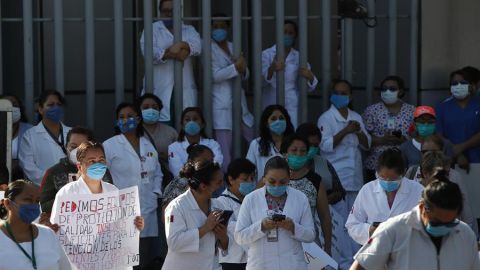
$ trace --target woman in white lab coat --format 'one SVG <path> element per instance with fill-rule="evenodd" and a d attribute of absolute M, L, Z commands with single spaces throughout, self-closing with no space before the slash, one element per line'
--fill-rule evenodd
<path fill-rule="evenodd" d="M 277 86 L 276 75 L 277 72 L 285 72 L 285 106 L 291 117 L 294 127 L 298 127 L 298 117 L 299 83 L 299 78 L 304 77 L 307 81 L 307 86 L 310 91 L 313 91 L 318 83 L 318 80 L 312 72 L 308 63 L 306 67 L 301 67 L 300 64 L 299 52 L 293 48 L 298 34 L 298 28 L 295 22 L 287 20 L 284 24 L 284 37 L 285 55 L 286 59 L 277 59 L 276 44 L 262 52 L 262 72 L 265 82 L 265 87 L 263 91 L 263 104 L 264 108 L 269 105 L 277 104 L 276 97 Z"/>
<path fill-rule="evenodd" d="M 271 157 L 279 155 L 281 145 L 284 138 L 294 133 L 294 129 L 290 119 L 289 113 L 287 111 L 282 105 L 269 105 L 263 112 L 260 121 L 260 126 L 259 128 L 260 136 L 251 142 L 247 153 L 246 158 L 256 165 L 257 169 L 257 182 L 263 178 L 265 165 Z"/>
<path fill-rule="evenodd" d="M 170 145 L 168 146 L 169 164 L 169 168 L 172 174 L 176 177 L 178 176 L 181 169 L 187 161 L 188 158 L 187 149 L 191 144 L 200 144 L 208 147 L 214 152 L 214 161 L 220 164 L 223 164 L 223 157 L 220 146 L 215 140 L 208 138 L 205 132 L 205 128 L 206 122 L 200 107 L 189 107 L 184 110 L 181 117 L 182 125 L 182 129 L 179 133 L 178 140 Z"/>
<path fill-rule="evenodd" d="M 185 165 L 184 172 L 190 186 L 189 190 L 184 193 L 172 201 L 167 207 L 165 213 L 165 222 L 167 242 L 169 248 L 162 270 L 216 270 L 221 269 L 218 262 L 217 247 L 221 248 L 222 252 L 226 252 L 230 241 L 228 237 L 226 227 L 221 223 L 222 219 L 222 212 L 215 200 L 212 200 L 212 194 L 223 185 L 223 175 L 218 164 L 207 161 L 202 161 L 198 162 L 190 162 Z"/>
<path fill-rule="evenodd" d="M 66 138 L 70 127 L 65 126 L 62 122 L 64 115 L 64 107 L 65 101 L 63 96 L 58 91 L 46 91 L 41 94 L 39 98 L 39 106 L 38 111 L 42 118 L 38 124 L 25 132 L 20 144 L 18 156 L 20 164 L 26 177 L 30 180 L 39 185 L 44 175 L 46 170 L 56 164 L 62 158 L 66 157 Z"/>
<path fill-rule="evenodd" d="M 183 62 L 183 108 L 191 107 L 197 105 L 197 89 L 193 72 L 191 56 L 198 56 L 201 52 L 201 39 L 199 34 L 192 25 L 182 25 L 182 41 L 174 43 L 172 14 L 173 8 L 173 0 L 161 0 L 159 7 L 160 15 L 166 19 L 153 23 L 153 93 L 161 99 L 164 106 L 160 113 L 160 121 L 165 122 L 171 122 L 171 101 L 174 85 L 174 65 L 175 61 L 179 61 Z M 143 55 L 145 50 L 144 32 L 140 39 L 140 47 Z"/>
<path fill-rule="evenodd" d="M 387 219 L 412 210 L 418 203 L 422 194 L 423 186 L 414 181 L 409 180 L 403 176 L 405 170 L 404 161 L 401 153 L 398 148 L 389 148 L 382 152 L 378 159 L 377 172 L 377 179 L 364 185 L 360 191 L 355 201 L 345 225 L 350 235 L 355 241 L 361 245 L 366 244 L 368 240 L 380 223 L 386 221 Z"/>
<path fill-rule="evenodd" d="M 157 215 L 158 199 L 161 198 L 161 186 L 163 177 L 158 159 L 158 154 L 149 139 L 143 135 L 142 116 L 139 108 L 129 103 L 122 103 L 117 106 L 116 113 L 117 120 L 115 129 L 117 134 L 103 143 L 108 168 L 112 176 L 113 183 L 117 188 L 121 189 L 133 186 L 138 186 L 139 192 L 141 213 L 145 220 L 145 227 L 140 236 L 140 266 L 144 267 L 152 261 L 159 251 L 154 249 L 158 243 L 158 224 Z"/>
<path fill-rule="evenodd" d="M 245 59 L 242 55 L 236 59 L 233 58 L 233 50 L 232 43 L 227 40 L 227 31 L 229 27 L 229 21 L 224 21 L 214 20 L 212 23 L 212 50 L 212 67 L 213 83 L 212 87 L 213 101 L 213 128 L 215 132 L 215 137 L 221 147 L 224 159 L 222 168 L 226 169 L 231 160 L 232 142 L 232 111 L 233 106 L 232 98 L 234 87 L 234 81 L 239 75 L 244 80 L 248 79 L 249 72 L 246 63 Z M 254 137 L 253 127 L 254 121 L 253 115 L 249 112 L 244 91 L 242 88 L 241 93 L 242 123 L 242 133 L 244 138 L 248 143 L 252 141 Z M 217 14 L 212 17 L 228 17 L 224 14 Z"/>
<path fill-rule="evenodd" d="M 238 244 L 248 246 L 247 270 L 306 270 L 307 266 L 301 242 L 312 242 L 315 238 L 315 228 L 309 203 L 307 197 L 300 191 L 294 188 L 288 187 L 290 176 L 288 162 L 282 157 L 273 157 L 266 163 L 264 180 L 265 186 L 253 192 L 246 196 L 241 206 L 235 230 L 235 239 Z"/>

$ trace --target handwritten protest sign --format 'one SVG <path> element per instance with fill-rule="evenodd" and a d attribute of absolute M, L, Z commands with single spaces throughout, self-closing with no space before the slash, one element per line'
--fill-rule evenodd
<path fill-rule="evenodd" d="M 140 210 L 137 186 L 121 190 L 102 194 L 76 195 L 69 195 L 58 198 L 55 221 L 59 225 L 60 229 L 58 233 L 61 244 L 73 264 L 80 270 L 93 270 L 122 269 L 139 264 L 139 233 L 134 224 L 135 217 L 140 215 Z"/>
<path fill-rule="evenodd" d="M 338 266 L 337 262 L 333 259 L 324 251 L 317 245 L 314 243 L 302 243 L 302 247 L 303 245 L 305 259 L 308 265 L 308 269 L 311 270 L 318 270 L 323 268 L 328 265 L 337 270 Z"/>

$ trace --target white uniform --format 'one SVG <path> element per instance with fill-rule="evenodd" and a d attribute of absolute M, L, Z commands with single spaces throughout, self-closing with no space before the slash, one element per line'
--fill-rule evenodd
<path fill-rule="evenodd" d="M 58 238 L 51 229 L 43 225 L 35 224 L 38 229 L 38 236 L 34 239 L 35 249 L 35 256 L 38 270 L 67 270 L 74 269 L 70 262 L 61 245 Z M 4 232 L 0 232 L 0 270 L 10 270 L 14 269 L 29 270 L 33 270 L 32 262 L 24 255 L 15 242 L 10 239 Z M 22 242 L 20 244 L 25 251 L 30 255 L 32 254 L 32 246 L 31 242 Z"/>
<path fill-rule="evenodd" d="M 299 52 L 293 48 L 292 48 L 287 56 L 285 60 L 285 107 L 291 118 L 292 123 L 295 128 L 298 126 L 298 110 L 299 86 L 299 69 L 300 67 Z M 276 74 L 275 72 L 269 81 L 268 79 L 268 70 L 276 55 L 276 44 L 262 52 L 262 72 L 266 84 L 263 90 L 263 107 L 274 104 L 277 104 L 276 97 Z M 307 86 L 310 91 L 314 90 L 318 83 L 318 81 L 315 76 L 313 82 L 308 81 Z M 306 63 L 309 70 L 310 68 L 310 64 Z"/>
<path fill-rule="evenodd" d="M 170 101 L 172 96 L 174 84 L 174 60 L 170 59 L 166 60 L 162 60 L 166 49 L 173 45 L 173 34 L 167 29 L 162 21 L 158 21 L 153 24 L 153 62 L 154 66 L 153 71 L 153 93 L 161 99 L 163 104 L 163 108 L 160 113 L 160 121 L 168 121 L 171 119 L 170 112 Z M 197 102 L 197 88 L 195 82 L 192 65 L 191 57 L 189 57 L 183 62 L 183 108 L 196 106 Z M 200 36 L 193 26 L 182 24 L 182 41 L 188 43 L 190 48 L 190 56 L 198 56 L 201 52 L 201 41 Z M 143 32 L 139 43 L 143 55 L 144 53 L 144 33 Z"/>
<path fill-rule="evenodd" d="M 233 84 L 234 80 L 239 74 L 235 67 L 233 59 L 222 49 L 218 45 L 214 40 L 211 44 L 212 56 L 212 68 L 213 82 L 212 86 L 213 104 L 213 128 L 215 129 L 232 130 L 232 98 Z M 252 127 L 254 123 L 254 118 L 248 109 L 244 90 L 242 88 L 241 97 L 242 117 L 243 123 L 249 127 Z M 232 43 L 228 41 L 228 46 L 231 53 L 233 50 Z M 242 79 L 244 80 L 248 79 L 249 73 L 248 68 L 245 75 Z"/>
<path fill-rule="evenodd" d="M 218 262 L 218 256 L 215 255 L 216 251 L 215 246 L 216 239 L 214 233 L 210 232 L 206 234 L 201 238 L 199 236 L 199 228 L 204 225 L 207 219 L 207 215 L 200 209 L 190 189 L 169 203 L 165 211 L 165 229 L 168 247 L 168 252 L 162 268 L 164 270 L 216 270 L 221 268 Z M 220 208 L 214 199 L 211 202 L 211 209 Z"/>
<path fill-rule="evenodd" d="M 311 210 L 307 198 L 302 192 L 290 187 L 287 188 L 287 199 L 282 213 L 294 221 L 295 234 L 283 229 L 278 230 L 278 242 L 268 242 L 266 233 L 261 230 L 261 225 L 262 221 L 267 215 L 268 207 L 265 196 L 266 188 L 264 187 L 249 194 L 244 199 L 239 214 L 235 230 L 235 239 L 238 244 L 248 246 L 247 270 L 293 270 L 307 270 L 307 264 L 305 260 L 301 242 L 310 242 L 314 241 L 316 235 Z"/>
<path fill-rule="evenodd" d="M 234 239 L 235 226 L 236 226 L 241 205 L 241 201 L 232 193 L 227 189 L 216 199 L 216 200 L 222 210 L 232 210 L 233 213 L 229 220 L 228 227 L 229 244 L 228 249 L 228 253 L 224 254 L 220 253 L 221 250 L 219 249 L 219 263 L 232 263 L 234 264 L 247 263 L 247 247 L 239 245 Z"/>
<path fill-rule="evenodd" d="M 355 241 L 361 245 L 365 244 L 369 238 L 369 227 L 375 222 L 383 222 L 390 218 L 409 211 L 413 209 L 419 202 L 423 190 L 423 186 L 404 177 L 397 192 L 391 208 L 389 207 L 386 193 L 381 187 L 378 179 L 365 184 L 360 191 L 356 199 L 345 225 L 349 234 Z"/>
<path fill-rule="evenodd" d="M 257 182 L 261 180 L 263 178 L 264 174 L 264 169 L 266 164 L 269 159 L 275 156 L 281 156 L 279 152 L 275 147 L 273 143 L 270 143 L 270 152 L 268 156 L 261 156 L 260 153 L 259 144 L 260 138 L 258 137 L 251 142 L 247 153 L 246 158 L 256 165 L 257 171 Z"/>
<path fill-rule="evenodd" d="M 158 199 L 161 195 L 161 187 L 163 176 L 158 159 L 158 154 L 148 138 L 142 136 L 139 141 L 140 149 L 139 155 L 131 145 L 123 134 L 112 137 L 103 143 L 108 167 L 113 179 L 113 183 L 117 188 L 122 189 L 133 186 L 138 186 L 140 202 L 141 214 L 145 221 L 145 227 L 141 232 L 140 237 L 154 237 L 158 236 L 157 205 Z"/>
<path fill-rule="evenodd" d="M 411 211 L 392 218 L 381 224 L 379 228 L 375 231 L 371 238 L 354 257 L 363 268 L 370 270 L 384 269 L 395 270 L 430 269 L 457 270 L 457 269 L 468 270 L 476 270 L 480 269 L 480 265 L 477 244 L 475 235 L 471 229 L 466 224 L 462 222 L 454 228 L 447 236 L 443 237 L 439 255 L 430 237 L 425 230 L 420 218 L 420 209 L 417 207 Z"/>
<path fill-rule="evenodd" d="M 168 160 L 170 172 L 176 177 L 179 176 L 179 173 L 188 159 L 188 154 L 186 150 L 191 145 L 185 137 L 184 140 L 181 142 L 176 141 L 168 146 L 168 153 L 169 157 Z M 199 142 L 200 145 L 205 145 L 213 151 L 214 157 L 214 161 L 221 165 L 223 162 L 223 156 L 221 151 L 220 146 L 215 140 L 206 138 L 201 138 Z"/>
<path fill-rule="evenodd" d="M 40 123 L 26 131 L 23 136 L 20 143 L 18 156 L 20 164 L 27 178 L 39 185 L 47 169 L 58 163 L 60 159 L 66 156 L 59 145 L 49 134 L 42 123 L 41 121 Z M 58 142 L 61 142 L 61 136 L 63 136 L 64 147 L 66 144 L 67 133 L 71 128 L 62 124 L 62 133 L 59 137 Z"/>

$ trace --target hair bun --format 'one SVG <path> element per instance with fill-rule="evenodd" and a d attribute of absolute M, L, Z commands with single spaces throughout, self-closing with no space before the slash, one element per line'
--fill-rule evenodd
<path fill-rule="evenodd" d="M 438 169 L 433 176 L 433 178 L 439 181 L 444 182 L 450 182 L 449 177 L 449 172 L 443 168 L 442 169 Z"/>

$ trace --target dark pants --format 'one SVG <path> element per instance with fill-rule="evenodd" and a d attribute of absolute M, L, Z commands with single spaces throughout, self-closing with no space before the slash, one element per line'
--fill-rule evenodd
<path fill-rule="evenodd" d="M 157 254 L 158 252 L 158 237 L 144 237 L 140 239 L 139 251 L 140 255 L 140 264 L 134 267 L 135 270 L 152 270 L 161 269 L 163 262 Z"/>
<path fill-rule="evenodd" d="M 221 263 L 222 269 L 223 270 L 245 270 L 246 268 L 246 263 L 234 264 L 236 263 Z"/>

